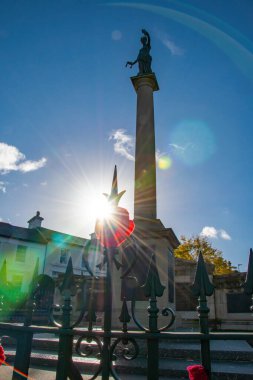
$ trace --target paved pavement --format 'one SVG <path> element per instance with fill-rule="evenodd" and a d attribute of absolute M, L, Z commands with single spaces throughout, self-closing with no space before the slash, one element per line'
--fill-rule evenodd
<path fill-rule="evenodd" d="M 49 370 L 36 367 L 32 367 L 34 368 L 30 368 L 28 377 L 24 376 L 24 380 L 26 379 L 31 380 L 55 380 L 56 376 L 56 374 L 54 370 Z M 12 370 L 14 370 L 10 367 L 2 366 L 0 368 L 0 380 L 12 380 Z M 125 380 L 146 380 L 146 376 L 140 376 L 132 375 L 134 376 L 125 375 L 124 373 L 123 378 Z M 91 374 L 87 376 L 83 375 L 83 380 L 87 380 L 91 378 Z M 101 376 L 97 376 L 99 377 L 97 379 L 101 380 Z M 114 379 L 111 376 L 110 379 Z"/>
<path fill-rule="evenodd" d="M 26 379 L 31 380 L 55 380 L 56 376 L 56 374 L 54 370 L 49 370 L 36 367 L 32 367 L 29 372 L 29 376 L 27 377 L 24 376 L 24 380 Z M 12 380 L 12 368 L 4 367 L 6 366 L 1 366 L 0 369 L 0 380 Z M 122 380 L 147 380 L 146 376 L 134 375 L 124 375 L 126 374 L 122 375 Z M 91 375 L 81 375 L 83 376 L 83 380 L 87 380 L 91 378 Z M 170 377 L 169 380 L 180 380 L 180 378 L 175 378 Z M 101 376 L 98 376 L 97 379 L 100 380 L 102 379 Z M 162 380 L 166 380 L 165 376 Z M 110 377 L 111 380 L 114 378 Z"/>
<path fill-rule="evenodd" d="M 221 351 L 230 352 L 246 352 L 253 353 L 253 347 L 250 346 L 246 341 L 240 340 L 218 340 L 216 341 L 214 340 L 210 342 L 210 346 L 212 351 L 218 351 L 223 352 Z M 200 349 L 200 343 L 198 342 L 194 343 L 188 342 L 178 342 L 160 341 L 159 343 L 159 347 L 170 349 L 181 349 L 196 350 Z"/>
<path fill-rule="evenodd" d="M 211 341 L 212 350 L 230 351 L 237 350 L 235 351 L 252 352 L 253 349 L 247 342 L 243 341 Z M 222 367 L 224 371 L 225 366 L 228 373 L 233 373 L 238 372 L 235 370 L 239 370 L 239 373 L 245 373 L 245 379 L 247 378 L 247 374 L 252 374 L 252 367 L 253 363 L 226 363 L 218 363 L 213 365 L 213 370 L 219 371 Z M 28 377 L 24 376 L 24 380 L 27 378 L 29 380 L 55 380 L 56 375 L 55 370 L 51 369 L 32 366 L 30 369 Z M 3 365 L 0 368 L 0 380 L 12 380 L 12 373 L 13 369 L 11 366 L 7 367 Z M 121 376 L 123 380 L 145 380 L 146 376 L 128 375 L 125 374 Z M 183 346 L 185 349 L 185 344 L 179 343 L 173 342 L 175 343 L 167 343 L 167 348 L 171 345 L 174 349 Z M 199 343 L 188 343 L 187 346 L 188 349 L 194 349 L 199 348 Z M 88 380 L 92 375 L 83 375 L 83 380 Z M 175 366 L 181 364 L 177 361 L 172 364 Z M 101 380 L 100 375 L 97 379 Z M 171 380 L 175 380 L 177 379 L 169 378 Z M 164 341 L 159 344 L 163 345 Z M 165 364 L 168 365 L 168 360 Z M 165 376 L 163 379 L 166 380 Z M 185 364 L 185 360 L 183 363 Z"/>
<path fill-rule="evenodd" d="M 55 380 L 55 372 L 53 371 L 43 370 L 35 368 L 30 368 L 29 375 L 28 377 L 24 376 L 24 380 L 26 379 L 31 380 Z M 0 380 L 12 380 L 12 373 L 13 369 L 11 367 L 1 366 L 0 371 Z"/>

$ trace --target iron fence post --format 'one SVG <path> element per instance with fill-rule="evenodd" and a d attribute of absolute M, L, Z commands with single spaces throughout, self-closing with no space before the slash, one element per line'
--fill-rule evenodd
<path fill-rule="evenodd" d="M 57 363 L 56 380 L 67 380 L 72 360 L 72 352 L 73 340 L 72 329 L 70 329 L 70 314 L 72 310 L 72 307 L 70 303 L 70 299 L 66 298 L 64 301 L 64 304 L 62 308 L 63 314 L 63 319 L 62 328 L 60 329 L 59 338 L 58 359 Z"/>
<path fill-rule="evenodd" d="M 157 325 L 158 314 L 159 310 L 157 306 L 157 301 L 156 297 L 162 297 L 165 287 L 161 284 L 159 275 L 156 264 L 155 255 L 156 254 L 152 254 L 146 282 L 144 286 L 144 292 L 147 297 L 149 297 L 149 305 L 148 309 L 149 317 L 149 328 L 147 332 L 155 333 L 159 333 Z M 148 380 L 159 380 L 159 344 L 158 337 L 154 336 L 153 338 L 148 338 L 147 342 L 148 350 Z"/>
<path fill-rule="evenodd" d="M 200 296 L 199 299 L 199 305 L 197 308 L 198 313 L 199 317 L 200 328 L 200 332 L 204 334 L 209 334 L 208 319 L 208 318 L 209 309 L 207 305 L 206 299 Z M 202 364 L 205 368 L 209 377 L 210 380 L 211 378 L 211 364 L 210 345 L 210 341 L 208 340 L 201 340 L 201 360 Z"/>
<path fill-rule="evenodd" d="M 104 253 L 107 265 L 106 278 L 105 284 L 104 305 L 104 333 L 111 333 L 112 306 L 112 292 L 111 267 L 113 263 L 112 258 L 113 253 L 113 249 L 105 249 Z M 110 367 L 111 357 L 110 350 L 111 338 L 108 336 L 104 336 L 103 343 L 101 363 L 102 361 L 102 380 L 108 380 L 110 375 Z"/>
<path fill-rule="evenodd" d="M 244 289 L 244 293 L 251 296 L 252 304 L 250 308 L 251 311 L 253 311 L 253 251 L 251 247 L 250 251 L 248 263 L 248 267 L 247 272 L 245 283 L 243 285 Z"/>
<path fill-rule="evenodd" d="M 25 331 L 26 332 L 19 332 L 16 337 L 17 337 L 16 354 L 14 364 L 14 369 L 13 373 L 12 380 L 23 380 L 28 374 L 29 370 L 31 353 L 32 345 L 33 334 L 34 333 Z"/>
<path fill-rule="evenodd" d="M 158 338 L 153 337 L 155 338 L 150 338 L 147 340 L 148 356 L 148 369 L 148 380 L 158 380 L 159 378 L 158 374 L 159 370 L 159 345 Z M 157 315 L 159 311 L 157 307 L 157 303 L 156 298 L 153 294 L 150 299 L 150 306 L 148 307 L 149 319 L 149 328 L 150 332 L 155 333 L 159 332 L 158 331 L 157 326 Z"/>
<path fill-rule="evenodd" d="M 24 316 L 24 326 L 30 326 L 32 323 L 33 313 L 35 309 L 36 305 L 36 304 L 33 299 L 33 297 L 32 297 L 28 299 Z"/>
<path fill-rule="evenodd" d="M 56 380 L 66 380 L 71 375 L 72 361 L 73 332 L 70 322 L 71 313 L 72 309 L 71 302 L 71 296 L 74 296 L 76 293 L 76 287 L 74 279 L 72 260 L 70 256 L 64 278 L 63 283 L 60 289 L 63 297 L 64 301 L 62 308 L 62 324 L 59 330 L 59 341 L 58 356 L 56 376 Z"/>
<path fill-rule="evenodd" d="M 24 331 L 17 334 L 17 339 L 16 352 L 14 364 L 14 368 L 12 380 L 20 380 L 27 376 L 29 371 L 30 362 L 32 346 L 33 333 L 29 331 Z M 30 326 L 32 322 L 33 312 L 36 305 L 34 301 L 35 291 L 37 285 L 38 269 L 38 259 L 34 271 L 32 281 L 30 285 L 30 294 L 26 304 L 24 319 L 24 327 Z"/>
<path fill-rule="evenodd" d="M 209 309 L 207 305 L 207 296 L 211 296 L 214 291 L 214 287 L 211 283 L 209 279 L 204 260 L 201 251 L 199 254 L 197 266 L 194 283 L 192 287 L 192 291 L 195 296 L 198 296 L 198 300 L 199 304 L 197 308 L 199 318 L 200 332 L 203 334 L 208 335 L 209 333 L 208 319 Z M 210 343 L 210 339 L 201 339 L 201 361 L 206 370 L 209 380 L 211 380 L 211 366 Z"/>

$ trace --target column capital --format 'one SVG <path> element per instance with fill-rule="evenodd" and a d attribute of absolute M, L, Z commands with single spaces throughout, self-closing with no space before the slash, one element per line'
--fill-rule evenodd
<path fill-rule="evenodd" d="M 152 74 L 147 74 L 139 75 L 132 77 L 131 76 L 131 80 L 136 92 L 137 92 L 139 87 L 144 86 L 148 86 L 152 87 L 153 91 L 157 91 L 159 90 L 159 86 L 157 81 L 155 73 L 150 73 Z"/>

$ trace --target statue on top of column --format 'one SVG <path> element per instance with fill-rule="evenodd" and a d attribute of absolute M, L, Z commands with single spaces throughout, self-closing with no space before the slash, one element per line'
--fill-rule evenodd
<path fill-rule="evenodd" d="M 148 32 L 144 29 L 142 29 L 143 36 L 141 38 L 141 42 L 143 46 L 140 50 L 136 60 L 132 62 L 133 61 L 128 61 L 126 64 L 126 68 L 129 64 L 130 68 L 138 62 L 139 67 L 139 71 L 138 75 L 148 74 L 152 73 L 151 64 L 152 58 L 150 54 L 151 47 L 150 42 L 150 36 Z"/>

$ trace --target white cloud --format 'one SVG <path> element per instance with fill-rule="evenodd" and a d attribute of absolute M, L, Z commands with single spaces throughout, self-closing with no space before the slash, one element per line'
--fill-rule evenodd
<path fill-rule="evenodd" d="M 134 161 L 135 159 L 134 155 L 135 139 L 132 135 L 127 134 L 126 130 L 122 129 L 119 129 L 114 131 L 110 134 L 109 139 L 114 141 L 114 149 L 115 153 L 119 154 L 129 160 Z M 167 157 L 167 154 L 157 149 L 156 152 L 156 162 L 159 163 L 159 160 L 164 157 Z"/>
<path fill-rule="evenodd" d="M 1 192 L 6 193 L 6 183 L 2 181 L 0 181 L 0 191 L 3 191 Z"/>
<path fill-rule="evenodd" d="M 47 186 L 47 181 L 44 181 L 39 184 L 42 186 Z"/>
<path fill-rule="evenodd" d="M 14 146 L 6 144 L 7 143 L 0 142 L 0 174 L 5 174 L 11 171 L 20 171 L 25 173 L 36 170 L 46 165 L 47 159 L 44 157 L 36 161 L 26 160 L 25 155 L 21 152 Z"/>
<path fill-rule="evenodd" d="M 19 170 L 25 173 L 28 172 L 36 170 L 45 166 L 46 162 L 48 161 L 44 157 L 37 161 L 32 161 L 28 160 L 23 162 L 18 165 Z"/>
<path fill-rule="evenodd" d="M 158 160 L 160 159 L 166 155 L 166 154 L 162 152 L 158 149 L 156 151 L 156 162 L 160 161 Z"/>
<path fill-rule="evenodd" d="M 224 240 L 231 240 L 231 237 L 225 230 L 221 229 L 216 229 L 215 227 L 209 226 L 204 226 L 200 234 L 201 236 L 213 239 L 217 239 L 220 238 Z"/>
<path fill-rule="evenodd" d="M 135 140 L 133 136 L 127 134 L 125 129 L 119 129 L 112 132 L 109 138 L 109 140 L 113 140 L 114 142 L 114 149 L 115 153 L 117 153 L 123 156 L 129 160 L 134 161 L 134 154 L 133 156 L 134 146 Z"/>
<path fill-rule="evenodd" d="M 176 56 L 180 56 L 184 55 L 184 50 L 176 45 L 174 41 L 165 33 L 160 31 L 157 31 L 156 33 L 157 37 L 170 51 L 172 55 Z"/>
<path fill-rule="evenodd" d="M 20 152 L 16 147 L 4 143 L 0 143 L 0 171 L 4 173 L 6 173 L 13 170 L 17 170 L 17 163 L 20 161 L 25 159 L 25 155 Z"/>
<path fill-rule="evenodd" d="M 168 145 L 176 150 L 178 150 L 185 151 L 186 147 L 180 146 L 181 145 L 171 143 L 171 144 Z"/>
<path fill-rule="evenodd" d="M 185 146 L 183 146 L 173 143 L 169 144 L 169 146 L 173 148 L 173 149 L 177 151 L 181 151 L 181 153 L 184 153 L 187 149 L 191 148 L 189 149 L 194 149 L 195 147 L 195 146 L 192 142 L 188 142 Z"/>
<path fill-rule="evenodd" d="M 216 238 L 217 240 L 218 236 L 218 231 L 215 227 L 211 227 L 207 226 L 203 228 L 200 234 L 202 236 L 210 238 Z"/>
<path fill-rule="evenodd" d="M 225 240 L 231 240 L 231 236 L 224 230 L 220 230 L 219 233 L 220 231 L 220 237 Z"/>

